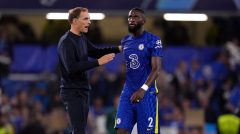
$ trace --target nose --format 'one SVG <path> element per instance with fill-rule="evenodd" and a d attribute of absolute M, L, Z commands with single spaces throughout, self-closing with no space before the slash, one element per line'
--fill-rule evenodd
<path fill-rule="evenodd" d="M 91 21 L 89 20 L 88 24 L 91 24 Z"/>
<path fill-rule="evenodd" d="M 131 16 L 128 20 L 129 22 L 133 22 L 134 20 Z"/>

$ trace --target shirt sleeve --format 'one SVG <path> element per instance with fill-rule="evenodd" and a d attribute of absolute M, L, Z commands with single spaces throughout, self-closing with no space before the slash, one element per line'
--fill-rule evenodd
<path fill-rule="evenodd" d="M 76 49 L 74 45 L 71 41 L 72 40 L 65 39 L 61 44 L 58 50 L 58 55 L 61 61 L 68 72 L 69 73 L 83 72 L 87 70 L 92 69 L 94 67 L 99 66 L 99 64 L 97 60 L 88 61 L 82 62 L 77 62 L 74 55 L 75 55 L 76 51 L 74 50 Z"/>
<path fill-rule="evenodd" d="M 160 56 L 162 57 L 163 56 L 162 47 L 162 43 L 160 38 L 156 36 L 156 37 L 152 39 L 151 44 L 153 45 L 151 45 L 152 47 L 151 50 L 152 48 L 151 57 Z"/>
<path fill-rule="evenodd" d="M 88 56 L 92 58 L 100 58 L 105 55 L 111 53 L 115 53 L 115 54 L 120 52 L 118 46 L 116 47 L 112 47 L 98 48 L 93 45 L 89 40 L 87 40 L 88 52 Z"/>

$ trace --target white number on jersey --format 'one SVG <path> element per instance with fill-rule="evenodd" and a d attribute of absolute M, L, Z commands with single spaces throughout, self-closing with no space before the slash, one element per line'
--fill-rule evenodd
<path fill-rule="evenodd" d="M 149 116 L 148 121 L 150 121 L 148 128 L 149 127 L 153 127 L 152 122 L 153 122 L 153 118 L 151 116 L 150 118 Z"/>

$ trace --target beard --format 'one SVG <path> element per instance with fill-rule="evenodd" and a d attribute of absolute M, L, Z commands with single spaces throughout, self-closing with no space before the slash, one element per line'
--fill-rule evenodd
<path fill-rule="evenodd" d="M 131 33 L 135 33 L 141 28 L 142 24 L 143 23 L 138 23 L 134 26 L 136 27 L 130 27 L 130 25 L 128 25 L 128 31 Z"/>

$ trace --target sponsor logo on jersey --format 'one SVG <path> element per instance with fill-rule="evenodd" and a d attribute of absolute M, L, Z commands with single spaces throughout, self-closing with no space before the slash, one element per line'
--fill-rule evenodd
<path fill-rule="evenodd" d="M 160 48 L 162 48 L 162 46 L 156 46 L 155 49 Z"/>
<path fill-rule="evenodd" d="M 161 43 L 162 45 L 161 41 L 162 40 L 158 40 L 157 39 L 156 44 L 160 45 Z"/>
<path fill-rule="evenodd" d="M 161 40 L 157 40 L 156 43 L 155 49 L 160 48 L 162 48 L 162 44 Z"/>
<path fill-rule="evenodd" d="M 129 47 L 124 47 L 124 49 L 127 49 Z"/>
<path fill-rule="evenodd" d="M 119 124 L 121 123 L 121 119 L 119 118 L 117 118 L 117 122 L 116 120 L 117 124 Z"/>
<path fill-rule="evenodd" d="M 129 57 L 130 60 L 131 58 L 130 67 L 130 68 L 135 69 L 137 69 L 140 65 L 139 61 L 138 60 L 138 56 L 135 54 L 131 54 Z"/>
<path fill-rule="evenodd" d="M 144 48 L 144 44 L 140 44 L 138 47 L 139 50 L 143 50 Z"/>

